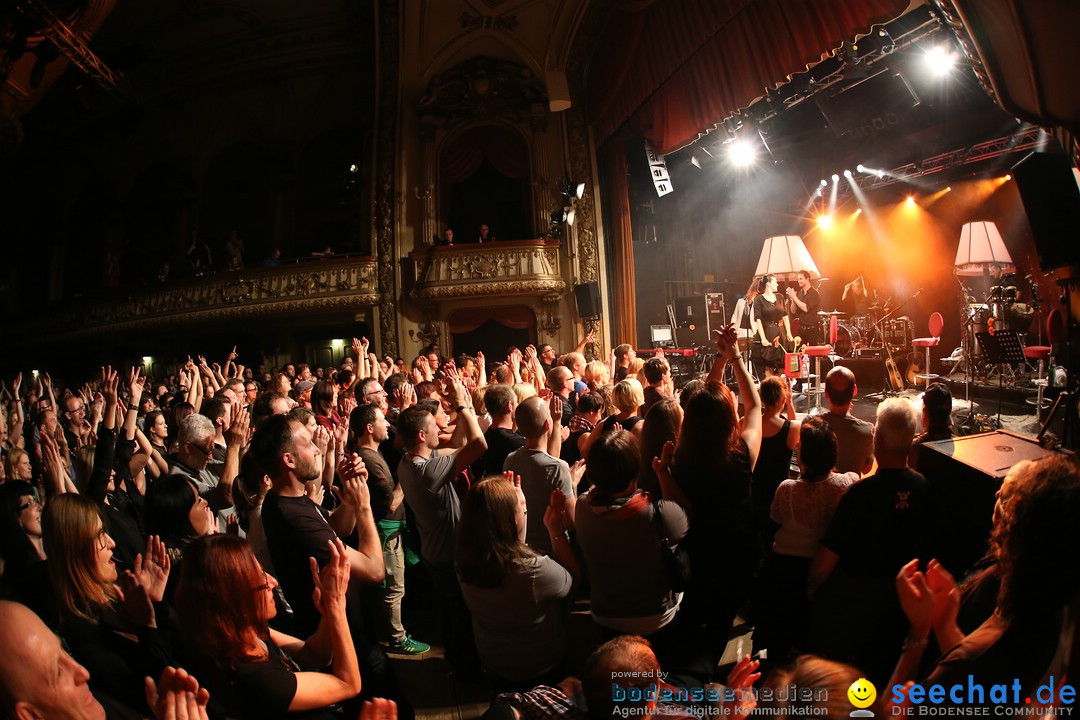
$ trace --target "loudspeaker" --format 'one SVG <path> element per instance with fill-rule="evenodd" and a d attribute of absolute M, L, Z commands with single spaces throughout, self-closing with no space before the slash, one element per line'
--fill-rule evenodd
<path fill-rule="evenodd" d="M 1071 162 L 1066 156 L 1048 153 L 1033 153 L 1013 167 L 1013 174 L 1029 221 L 1041 268 L 1049 270 L 1076 263 L 1080 257 L 1076 249 L 1074 235 L 1080 224 L 1080 187 Z"/>
<path fill-rule="evenodd" d="M 835 364 L 848 367 L 854 374 L 856 378 L 856 383 L 860 390 L 860 394 L 879 391 L 884 387 L 885 375 L 884 363 L 882 359 L 856 358 L 839 358 Z"/>
<path fill-rule="evenodd" d="M 708 325 L 709 321 L 705 296 L 686 296 L 677 298 L 672 301 L 677 326 L 676 333 L 679 347 L 694 347 L 707 345 L 709 341 Z"/>
<path fill-rule="evenodd" d="M 933 527 L 948 528 L 946 533 L 938 533 L 933 541 L 932 553 L 954 576 L 961 576 L 984 554 L 992 523 L 996 492 L 1009 469 L 1020 460 L 1037 460 L 1053 453 L 1040 447 L 1034 439 L 1003 431 L 960 437 L 921 444 L 917 450 L 918 471 L 927 477 L 933 489 Z"/>
<path fill-rule="evenodd" d="M 598 282 L 594 281 L 584 283 L 575 285 L 574 289 L 578 315 L 583 318 L 591 318 L 600 317 L 602 313 L 602 306 Z"/>

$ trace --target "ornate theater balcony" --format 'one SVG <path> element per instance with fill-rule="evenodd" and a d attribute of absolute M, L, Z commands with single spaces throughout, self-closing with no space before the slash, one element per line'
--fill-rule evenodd
<path fill-rule="evenodd" d="M 376 259 L 369 257 L 344 257 L 302 261 L 278 266 L 223 272 L 187 280 L 171 281 L 119 298 L 115 296 L 73 302 L 69 308 L 53 314 L 49 329 L 53 334 L 69 337 L 135 329 L 171 326 L 220 320 L 245 320 L 333 310 L 356 311 L 378 304 Z"/>
<path fill-rule="evenodd" d="M 413 291 L 414 297 L 430 300 L 472 298 L 496 295 L 545 295 L 562 293 L 566 286 L 560 274 L 560 244 L 558 240 L 537 239 L 518 241 L 499 241 L 488 244 L 467 244 L 416 249 L 412 254 L 416 281 Z"/>

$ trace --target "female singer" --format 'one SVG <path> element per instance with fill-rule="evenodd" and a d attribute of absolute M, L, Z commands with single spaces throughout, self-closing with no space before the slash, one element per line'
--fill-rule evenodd
<path fill-rule="evenodd" d="M 792 337 L 788 315 L 786 314 L 783 301 L 777 294 L 778 282 L 775 276 L 769 275 L 763 277 L 759 286 L 761 291 L 754 301 L 754 318 L 757 340 L 754 344 L 754 354 L 753 361 L 761 367 L 765 367 L 767 376 L 778 374 L 783 363 L 784 349 L 781 344 L 787 345 L 793 350 L 799 339 Z"/>

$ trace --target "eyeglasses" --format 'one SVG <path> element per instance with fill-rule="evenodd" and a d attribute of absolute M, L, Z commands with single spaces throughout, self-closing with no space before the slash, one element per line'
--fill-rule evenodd
<path fill-rule="evenodd" d="M 267 591 L 271 590 L 273 586 L 269 575 L 263 570 L 264 580 L 265 580 L 264 584 L 255 587 L 254 589 L 256 592 L 260 592 Z"/>
<path fill-rule="evenodd" d="M 189 443 L 189 447 L 197 450 L 205 456 L 209 457 L 213 453 L 213 448 L 208 449 L 197 445 L 193 443 Z"/>
<path fill-rule="evenodd" d="M 26 503 L 22 504 L 17 508 L 20 513 L 25 510 L 37 507 L 38 508 L 42 507 L 41 503 L 35 498 L 30 498 Z"/>
<path fill-rule="evenodd" d="M 384 388 L 380 388 L 378 389 L 369 391 L 363 394 L 365 397 L 375 395 L 388 395 Z"/>
<path fill-rule="evenodd" d="M 99 550 L 104 550 L 108 548 L 110 538 L 106 530 L 103 526 L 94 537 Z"/>

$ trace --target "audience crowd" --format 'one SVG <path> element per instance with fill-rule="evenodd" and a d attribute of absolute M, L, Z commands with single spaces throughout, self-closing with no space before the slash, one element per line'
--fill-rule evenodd
<path fill-rule="evenodd" d="M 798 420 L 785 377 L 755 381 L 739 353 L 735 330 L 718 331 L 711 370 L 677 391 L 663 354 L 644 360 L 624 344 L 601 356 L 591 334 L 562 356 L 550 346 L 515 348 L 495 363 L 480 353 L 445 359 L 434 345 L 412 362 L 375 355 L 361 338 L 338 368 L 243 366 L 233 350 L 221 365 L 197 356 L 163 379 L 109 366 L 68 382 L 43 373 L 0 386 L 0 637 L 0 706 L 12 718 L 410 718 L 419 699 L 405 694 L 387 654 L 423 656 L 437 641 L 456 675 L 466 681 L 484 678 L 495 690 L 489 717 L 607 718 L 615 714 L 699 716 L 708 704 L 739 712 L 849 714 L 848 687 L 862 677 L 878 686 L 874 711 L 892 715 L 912 684 L 1019 683 L 1006 702 L 1022 706 L 1040 684 L 1068 678 L 1080 576 L 1080 471 L 1063 454 L 1017 463 L 1000 485 L 992 516 L 950 527 L 952 509 L 941 502 L 950 479 L 923 462 L 926 442 L 951 437 L 949 388 L 932 384 L 919 407 L 906 397 L 881 401 L 873 424 L 851 415 L 858 382 L 850 369 L 837 366 L 824 379 L 827 412 Z M 756 659 L 741 657 L 727 676 L 717 675 L 737 617 L 752 625 Z M 583 664 L 574 660 L 570 609 L 587 607 L 599 645 Z M 409 604 L 440 619 L 414 639 L 402 605 L 414 584 L 422 591 Z M 791 686 L 827 691 L 814 697 L 769 692 Z"/>

